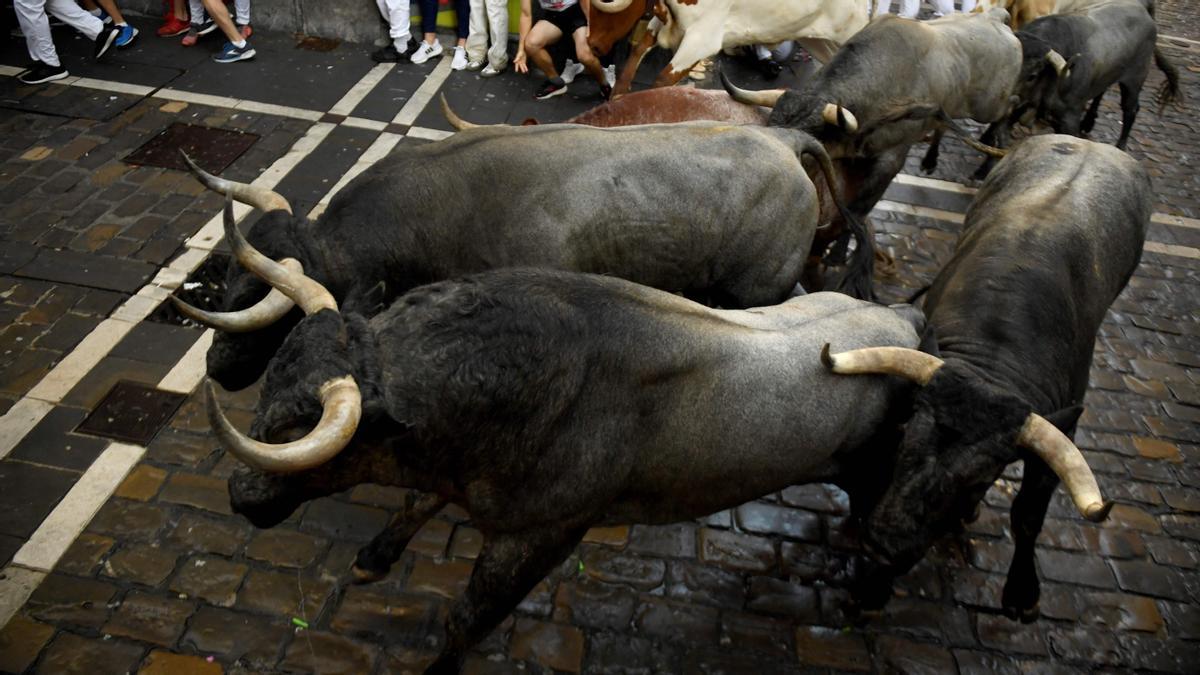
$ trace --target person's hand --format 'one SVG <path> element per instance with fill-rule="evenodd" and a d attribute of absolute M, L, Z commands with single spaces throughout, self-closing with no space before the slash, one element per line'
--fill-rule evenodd
<path fill-rule="evenodd" d="M 514 70 L 518 73 L 524 74 L 528 72 L 528 66 L 525 52 L 523 50 L 519 50 L 513 60 Z"/>

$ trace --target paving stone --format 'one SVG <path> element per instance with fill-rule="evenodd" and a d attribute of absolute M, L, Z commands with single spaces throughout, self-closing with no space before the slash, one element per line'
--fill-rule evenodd
<path fill-rule="evenodd" d="M 629 538 L 630 530 L 629 526 L 615 526 L 613 527 L 595 527 L 588 530 L 583 539 L 584 543 L 598 544 L 622 548 L 627 544 Z"/>
<path fill-rule="evenodd" d="M 133 544 L 116 552 L 104 563 L 102 574 L 105 576 L 150 586 L 157 586 L 169 576 L 175 567 L 177 554 L 173 551 L 166 550 L 150 546 Z"/>
<path fill-rule="evenodd" d="M 180 566 L 179 571 L 170 585 L 171 590 L 194 598 L 198 598 L 216 606 L 229 607 L 233 605 L 236 598 L 237 591 L 248 569 L 246 565 L 229 561 L 216 556 L 197 556 L 185 560 Z"/>
<path fill-rule="evenodd" d="M 784 504 L 818 512 L 845 515 L 849 513 L 850 505 L 849 496 L 834 485 L 813 483 L 805 485 L 788 487 L 780 493 Z"/>
<path fill-rule="evenodd" d="M 324 540 L 290 530 L 274 528 L 276 529 L 256 531 L 250 543 L 246 548 L 246 557 L 269 563 L 272 567 L 283 567 L 304 568 L 311 564 L 325 548 L 328 543 Z"/>
<path fill-rule="evenodd" d="M 41 249 L 34 259 L 17 270 L 16 275 L 27 277 L 128 293 L 134 293 L 154 275 L 155 267 L 146 263 L 79 253 L 74 251 Z"/>
<path fill-rule="evenodd" d="M 168 516 L 160 504 L 150 504 L 121 499 L 110 499 L 100 510 L 86 529 L 90 532 L 111 536 L 121 541 L 152 541 L 155 536 L 168 522 Z"/>
<path fill-rule="evenodd" d="M 213 553 L 228 556 L 234 555 L 249 538 L 248 526 L 238 521 L 228 520 L 216 520 L 192 513 L 185 513 L 180 517 L 178 522 L 165 540 L 173 548 L 186 552 Z"/>
<path fill-rule="evenodd" d="M 148 501 L 154 497 L 166 477 L 166 471 L 151 465 L 139 464 L 124 480 L 114 493 L 118 497 L 140 501 Z"/>
<path fill-rule="evenodd" d="M 108 441 L 70 432 L 88 415 L 84 410 L 63 406 L 55 406 L 11 452 L 10 458 L 78 472 L 86 470 L 108 445 Z"/>
<path fill-rule="evenodd" d="M 765 534 L 774 534 L 806 541 L 818 541 L 821 536 L 820 518 L 813 513 L 791 508 L 787 508 L 755 502 L 738 506 L 734 511 L 735 522 L 740 529 L 750 532 Z"/>
<path fill-rule="evenodd" d="M 883 616 L 879 623 L 893 628 L 892 632 L 900 633 L 906 636 L 925 641 L 945 642 L 953 646 L 968 647 L 976 646 L 977 642 L 972 627 L 973 622 L 971 617 L 964 609 L 914 597 L 894 597 L 884 608 Z M 830 623 L 828 616 L 825 623 Z"/>
<path fill-rule="evenodd" d="M 66 396 L 62 402 L 68 405 L 94 410 L 97 406 L 112 390 L 119 383 L 124 380 L 149 386 L 153 386 L 165 376 L 169 369 L 164 365 L 117 358 L 112 356 L 106 356 L 96 367 L 92 368 Z"/>
<path fill-rule="evenodd" d="M 745 650 L 774 654 L 789 655 L 794 653 L 793 636 L 794 632 L 791 624 L 774 619 L 748 614 L 727 613 L 722 616 L 720 644 L 728 644 L 739 651 L 739 656 L 743 655 Z"/>
<path fill-rule="evenodd" d="M 513 658 L 521 660 L 529 660 L 557 671 L 580 672 L 582 665 L 584 646 L 584 635 L 579 629 L 569 626 L 526 619 L 518 619 L 513 629 L 511 653 Z"/>
<path fill-rule="evenodd" d="M 430 635 L 440 629 L 439 604 L 429 598 L 405 593 L 397 594 L 361 586 L 352 586 L 347 588 L 328 626 L 337 634 L 364 640 L 382 640 L 389 644 L 400 644 L 420 647 Z"/>
<path fill-rule="evenodd" d="M 91 534 L 86 532 L 79 535 L 55 566 L 55 570 L 62 573 L 83 576 L 89 576 L 94 572 L 100 561 L 113 547 L 115 540 L 109 537 Z"/>
<path fill-rule="evenodd" d="M 122 602 L 102 629 L 105 633 L 170 647 L 183 632 L 185 622 L 194 609 L 191 602 L 135 591 L 131 591 Z"/>
<path fill-rule="evenodd" d="M 1007 653 L 1019 653 L 1035 655 L 1045 655 L 1047 651 L 1038 626 L 1034 624 L 1021 624 L 1002 616 L 983 614 L 976 616 L 976 624 L 980 645 Z"/>
<path fill-rule="evenodd" d="M 953 653 L 958 669 L 959 675 L 1020 675 L 1024 672 L 1035 670 L 1031 667 L 1021 668 L 1025 664 L 1007 655 L 955 649 Z"/>
<path fill-rule="evenodd" d="M 684 561 L 671 561 L 668 566 L 665 584 L 666 595 L 677 600 L 733 609 L 740 609 L 745 601 L 746 593 L 742 576 L 713 566 Z"/>
<path fill-rule="evenodd" d="M 1178 515 L 1173 514 L 1161 516 L 1160 521 L 1167 533 L 1177 538 L 1189 539 L 1195 541 L 1200 541 L 1200 517 L 1188 515 Z"/>
<path fill-rule="evenodd" d="M 1104 556 L 1114 558 L 1141 558 L 1145 556 L 1146 549 L 1139 534 L 1127 531 L 1100 529 L 1098 543 L 1100 551 Z"/>
<path fill-rule="evenodd" d="M 476 529 L 459 525 L 455 528 L 450 545 L 449 553 L 450 557 L 474 560 L 482 549 L 483 541 L 483 535 Z"/>
<path fill-rule="evenodd" d="M 1046 632 L 1046 639 L 1055 654 L 1067 660 L 1086 664 L 1091 668 L 1101 665 L 1117 666 L 1122 664 L 1123 660 L 1117 641 L 1111 633 L 1087 628 L 1076 627 L 1074 628 L 1049 628 Z"/>
<path fill-rule="evenodd" d="M 54 351 L 30 348 L 21 352 L 6 366 L 0 368 L 0 391 L 17 396 L 22 396 L 41 380 L 59 360 L 61 353 Z"/>
<path fill-rule="evenodd" d="M 406 587 L 409 591 L 431 593 L 449 599 L 460 596 L 468 583 L 473 564 L 463 561 L 450 561 L 438 562 L 423 556 L 418 556 L 409 576 Z"/>
<path fill-rule="evenodd" d="M 226 481 L 218 478 L 188 473 L 175 473 L 169 477 L 159 496 L 160 501 L 186 505 L 226 515 L 232 515 Z"/>
<path fill-rule="evenodd" d="M 1159 489 L 1168 506 L 1177 511 L 1184 511 L 1194 513 L 1200 513 L 1200 491 L 1193 488 L 1189 488 L 1160 486 Z"/>
<path fill-rule="evenodd" d="M 214 662 L 210 662 L 198 656 L 179 654 L 158 650 L 152 650 L 138 671 L 138 675 L 220 675 L 223 671 L 220 665 Z"/>
<path fill-rule="evenodd" d="M 662 560 L 637 557 L 604 548 L 595 548 L 586 552 L 582 557 L 585 573 L 591 578 L 604 583 L 627 585 L 639 590 L 647 591 L 658 587 L 663 581 L 666 570 L 666 563 Z"/>
<path fill-rule="evenodd" d="M 1192 599 L 1184 576 L 1179 571 L 1144 561 L 1130 560 L 1112 560 L 1110 563 L 1122 590 L 1173 600 L 1188 601 Z"/>
<path fill-rule="evenodd" d="M 554 603 L 554 618 L 557 622 L 574 624 L 590 628 L 623 631 L 628 629 L 637 600 L 636 596 L 627 589 L 618 586 L 592 582 L 584 579 L 577 582 L 566 582 L 559 584 Z"/>
<path fill-rule="evenodd" d="M 762 572 L 771 569 L 775 563 L 775 550 L 770 540 L 764 538 L 745 535 L 739 533 L 703 528 L 699 534 L 701 560 L 736 571 L 753 571 Z"/>
<path fill-rule="evenodd" d="M 1135 435 L 1133 441 L 1138 451 L 1139 455 L 1147 459 L 1164 460 L 1178 463 L 1182 461 L 1178 448 L 1175 444 L 1155 438 L 1137 437 Z"/>
<path fill-rule="evenodd" d="M 1156 604 L 1161 611 L 1161 616 L 1165 623 L 1170 637 L 1192 640 L 1200 639 L 1200 607 L 1194 604 L 1178 603 L 1159 599 Z"/>
<path fill-rule="evenodd" d="M 173 366 L 196 341 L 200 335 L 199 331 L 186 327 L 143 321 L 135 326 L 111 351 L 112 356 Z"/>
<path fill-rule="evenodd" d="M 180 643 L 201 653 L 218 654 L 230 661 L 240 661 L 252 670 L 264 670 L 273 668 L 277 660 L 281 643 L 286 635 L 291 634 L 287 617 L 276 617 L 268 619 L 244 613 L 202 606 L 188 623 L 188 629 Z"/>
<path fill-rule="evenodd" d="M 864 639 L 860 634 L 817 626 L 802 626 L 796 629 L 796 650 L 800 663 L 809 666 L 850 671 L 867 671 L 872 669 L 871 657 Z"/>
<path fill-rule="evenodd" d="M 602 632 L 588 635 L 585 671 L 591 673 L 621 674 L 630 673 L 673 673 L 682 672 L 681 656 L 677 648 L 669 644 L 638 637 L 608 632 Z"/>
<path fill-rule="evenodd" d="M 905 673 L 920 674 L 927 673 L 931 674 L 953 672 L 955 668 L 954 659 L 949 651 L 939 646 L 914 642 L 890 636 L 881 636 L 876 644 L 876 661 L 884 671 L 893 670 Z"/>
<path fill-rule="evenodd" d="M 714 608 L 685 604 L 674 601 L 643 596 L 642 601 L 635 609 L 633 618 L 634 624 L 640 634 L 666 640 L 687 643 L 710 643 L 718 638 L 719 611 Z"/>
<path fill-rule="evenodd" d="M 1113 587 L 1113 578 L 1104 561 L 1093 555 L 1067 553 L 1042 549 L 1037 552 L 1038 567 L 1044 577 L 1051 580 L 1105 588 Z"/>
<path fill-rule="evenodd" d="M 1135 662 L 1145 668 L 1170 673 L 1194 673 L 1196 663 L 1200 663 L 1200 647 L 1195 643 L 1167 640 L 1131 635 L 1120 636 L 1120 651 L 1125 662 Z"/>
<path fill-rule="evenodd" d="M 236 608 L 265 614 L 275 617 L 303 617 L 314 618 L 320 615 L 321 610 L 333 587 L 330 581 L 305 577 L 298 572 L 280 573 L 252 569 L 247 576 L 236 601 Z"/>
<path fill-rule="evenodd" d="M 377 648 L 335 635 L 317 631 L 304 631 L 304 635 L 297 636 L 288 647 L 279 668 L 284 671 L 293 672 L 347 673 L 365 673 L 370 672 L 378 655 Z"/>
<path fill-rule="evenodd" d="M 20 673 L 33 663 L 42 649 L 55 633 L 55 628 L 20 615 L 15 615 L 0 631 L 0 671 Z"/>
<path fill-rule="evenodd" d="M 454 526 L 449 522 L 436 518 L 430 518 L 413 536 L 405 550 L 432 557 L 440 557 L 445 555 Z"/>
<path fill-rule="evenodd" d="M 0 461 L 0 515 L 0 533 L 21 538 L 28 538 L 78 479 L 80 473 L 10 460 Z"/>
<path fill-rule="evenodd" d="M 1137 507 L 1124 504 L 1115 504 L 1103 526 L 1107 528 L 1127 529 L 1147 533 L 1155 534 L 1161 532 L 1161 527 L 1158 521 L 1150 514 L 1144 510 Z"/>
<path fill-rule="evenodd" d="M 303 529 L 331 539 L 366 540 L 374 537 L 386 526 L 389 520 L 388 514 L 383 510 L 366 506 L 346 503 L 327 498 L 311 501 L 300 524 Z"/>
<path fill-rule="evenodd" d="M 696 552 L 696 526 L 690 523 L 678 523 L 669 525 L 656 526 L 636 525 L 631 528 L 627 548 L 629 552 L 661 557 L 695 558 Z"/>
<path fill-rule="evenodd" d="M 109 612 L 108 604 L 116 594 L 117 588 L 112 584 L 54 573 L 48 576 L 32 593 L 27 606 L 29 612 L 34 618 L 51 623 L 64 623 L 98 629 L 107 619 Z"/>
<path fill-rule="evenodd" d="M 146 458 L 158 462 L 179 465 L 191 468 L 198 466 L 216 451 L 215 443 L 212 439 L 193 435 L 181 432 L 168 428 L 160 432 L 147 448 Z"/>
<path fill-rule="evenodd" d="M 144 647 L 119 640 L 106 640 L 98 638 L 87 638 L 67 632 L 61 632 L 48 647 L 40 660 L 38 672 L 59 675 L 125 675 L 133 671 L 143 655 Z"/>
<path fill-rule="evenodd" d="M 817 596 L 815 591 L 811 588 L 768 577 L 752 577 L 749 583 L 746 608 L 752 611 L 792 617 L 806 623 L 816 623 L 819 619 Z"/>

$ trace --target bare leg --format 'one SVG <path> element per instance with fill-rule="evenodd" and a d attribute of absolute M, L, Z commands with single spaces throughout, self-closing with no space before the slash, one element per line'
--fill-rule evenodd
<path fill-rule="evenodd" d="M 203 4 L 208 15 L 218 26 L 230 42 L 235 43 L 243 41 L 243 38 L 237 29 L 224 4 L 221 0 L 203 0 Z"/>
<path fill-rule="evenodd" d="M 414 534 L 432 517 L 443 508 L 447 500 L 436 494 L 426 493 L 414 498 L 410 493 L 403 512 L 397 515 L 384 531 L 378 535 L 358 552 L 352 571 L 356 583 L 367 583 L 380 580 L 388 574 L 392 565 L 401 555 Z"/>
<path fill-rule="evenodd" d="M 557 42 L 562 36 L 562 30 L 547 21 L 538 21 L 530 30 L 525 39 L 525 50 L 528 57 L 545 74 L 548 79 L 555 79 L 559 74 L 553 65 L 553 60 L 546 49 L 546 47 Z"/>
<path fill-rule="evenodd" d="M 541 579 L 566 558 L 583 537 L 586 527 L 568 531 L 551 531 L 545 530 L 512 534 L 487 534 L 465 593 L 454 602 L 446 625 L 446 643 L 437 660 L 427 669 L 426 673 L 459 673 L 466 650 L 484 638 L 504 619 Z"/>
<path fill-rule="evenodd" d="M 587 71 L 602 87 L 607 86 L 604 70 L 598 58 L 594 55 L 587 42 L 587 27 L 581 27 L 573 33 L 573 38 L 575 46 L 577 59 L 584 66 Z"/>
<path fill-rule="evenodd" d="M 1059 481 L 1057 477 L 1044 462 L 1026 453 L 1024 465 L 1024 475 L 1021 487 L 1012 505 L 1011 522 L 1015 547 L 1002 597 L 1002 611 L 1011 619 L 1019 619 L 1026 623 L 1035 620 L 1039 613 L 1038 606 L 1040 587 L 1035 562 L 1035 541 L 1042 528 L 1049 502 Z"/>

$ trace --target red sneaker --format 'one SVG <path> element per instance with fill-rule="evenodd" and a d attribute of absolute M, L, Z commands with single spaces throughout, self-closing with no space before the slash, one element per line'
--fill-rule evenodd
<path fill-rule="evenodd" d="M 179 19 L 172 15 L 165 18 L 163 25 L 156 31 L 158 36 L 163 37 L 171 37 L 179 35 L 185 32 L 189 29 L 190 25 L 188 21 Z"/>

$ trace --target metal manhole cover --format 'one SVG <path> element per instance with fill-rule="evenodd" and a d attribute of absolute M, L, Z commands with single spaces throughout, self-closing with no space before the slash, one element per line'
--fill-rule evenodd
<path fill-rule="evenodd" d="M 188 170 L 178 152 L 182 149 L 205 170 L 218 175 L 256 142 L 260 136 L 254 134 L 175 122 L 122 160 L 130 164 L 161 167 L 171 169 Z"/>
<path fill-rule="evenodd" d="M 115 385 L 94 410 L 77 428 L 76 432 L 144 445 L 148 444 L 167 422 L 186 399 L 186 395 L 160 390 L 143 384 L 122 380 Z"/>
<path fill-rule="evenodd" d="M 297 41 L 296 48 L 318 52 L 330 52 L 340 45 L 341 40 L 323 38 L 312 36 L 296 35 Z"/>
<path fill-rule="evenodd" d="M 221 311 L 226 287 L 226 275 L 230 257 L 223 254 L 212 254 L 195 270 L 188 277 L 173 295 L 193 306 L 206 311 Z M 169 300 L 160 304 L 146 319 L 151 322 L 187 326 L 203 326 L 180 314 Z"/>

